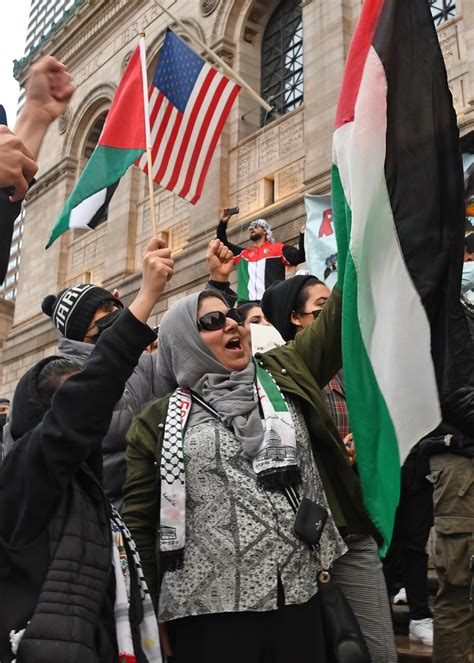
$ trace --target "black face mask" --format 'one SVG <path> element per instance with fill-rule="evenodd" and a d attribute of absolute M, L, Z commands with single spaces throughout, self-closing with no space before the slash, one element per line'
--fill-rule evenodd
<path fill-rule="evenodd" d="M 102 332 L 108 328 L 113 325 L 113 324 L 117 319 L 120 315 L 122 311 L 120 308 L 101 318 L 94 323 L 98 329 L 98 333 L 91 338 L 96 343 Z"/>

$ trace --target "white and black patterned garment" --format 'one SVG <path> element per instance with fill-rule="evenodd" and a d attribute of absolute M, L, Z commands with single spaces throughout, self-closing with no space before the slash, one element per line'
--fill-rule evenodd
<path fill-rule="evenodd" d="M 317 592 L 317 575 L 320 565 L 311 556 L 307 547 L 292 534 L 293 513 L 283 493 L 258 489 L 251 462 L 243 457 L 241 447 L 231 432 L 213 418 L 188 428 L 185 435 L 186 495 L 186 540 L 184 566 L 181 570 L 165 573 L 162 583 L 159 604 L 159 618 L 161 622 L 194 615 L 248 611 L 269 611 L 277 608 L 278 580 L 280 575 L 287 605 L 306 603 Z M 312 454 L 307 429 L 300 409 L 290 401 L 288 405 L 295 425 L 298 461 L 303 481 L 298 492 L 329 508 Z M 326 569 L 347 550 L 330 514 L 325 526 L 321 541 L 321 561 Z"/>

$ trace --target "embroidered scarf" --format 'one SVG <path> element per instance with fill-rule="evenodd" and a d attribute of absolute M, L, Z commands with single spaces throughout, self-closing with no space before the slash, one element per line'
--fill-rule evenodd
<path fill-rule="evenodd" d="M 203 420 L 213 417 L 224 423 L 218 412 L 188 390 L 177 388 L 170 397 L 163 438 L 160 468 L 161 481 L 160 542 L 162 569 L 171 571 L 181 568 L 184 560 L 185 538 L 185 516 L 186 494 L 184 451 L 184 434 L 192 403 L 196 403 L 204 409 L 199 419 Z M 256 365 L 256 393 L 262 417 L 263 435 L 255 454 L 250 457 L 256 475 L 257 483 L 266 488 L 282 488 L 289 485 L 295 485 L 301 480 L 296 458 L 296 439 L 292 419 L 283 395 L 270 373 Z"/>

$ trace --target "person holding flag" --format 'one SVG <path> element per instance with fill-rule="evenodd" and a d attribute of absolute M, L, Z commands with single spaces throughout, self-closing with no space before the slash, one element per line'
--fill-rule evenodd
<path fill-rule="evenodd" d="M 436 30 L 427 1 L 365 0 L 348 56 L 337 109 L 333 144 L 332 207 L 338 245 L 338 283 L 343 293 L 342 342 L 347 398 L 365 504 L 375 524 L 384 535 L 383 555 L 389 545 L 400 492 L 400 467 L 413 445 L 436 429 L 441 421 L 470 439 L 474 426 L 474 348 L 460 300 L 465 218 L 464 181 L 457 120 Z M 434 602 L 434 660 L 450 661 L 457 634 L 455 630 L 446 628 L 443 612 Z M 455 568 L 462 564 L 468 578 L 468 553 L 455 558 Z M 449 582 L 442 563 L 439 568 L 440 583 Z M 462 622 L 472 637 L 472 620 Z"/>
<path fill-rule="evenodd" d="M 143 257 L 143 277 L 140 290 L 128 309 L 123 310 L 113 326 L 103 332 L 83 369 L 71 360 L 56 356 L 44 358 L 23 376 L 16 388 L 11 425 L 16 442 L 0 469 L 0 660 L 5 663 L 15 660 L 28 663 L 80 661 L 161 663 L 162 659 L 155 615 L 134 543 L 122 520 L 105 496 L 101 483 L 102 471 L 101 442 L 108 428 L 113 409 L 144 350 L 157 337 L 146 323 L 174 268 L 171 253 L 162 240 L 152 239 Z"/>
<path fill-rule="evenodd" d="M 214 151 L 228 115 L 241 87 L 206 62 L 170 30 L 168 30 L 151 84 L 148 90 L 145 43 L 143 34 L 133 53 L 122 76 L 96 147 L 77 183 L 54 224 L 46 249 L 64 232 L 71 228 L 94 228 L 101 218 L 122 176 L 133 163 L 139 166 L 148 174 L 150 206 L 153 235 L 157 233 L 153 182 L 173 191 L 193 204 L 199 201 Z"/>

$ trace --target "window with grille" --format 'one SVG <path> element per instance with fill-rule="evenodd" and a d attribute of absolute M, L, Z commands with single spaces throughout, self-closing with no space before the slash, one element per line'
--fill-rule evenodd
<path fill-rule="evenodd" d="M 455 0 L 429 0 L 429 3 L 433 20 L 436 26 L 437 26 L 448 20 L 456 15 L 456 4 Z"/>
<path fill-rule="evenodd" d="M 304 86 L 303 77 L 303 32 L 301 0 L 282 0 L 270 18 L 264 33 L 262 45 L 261 94 L 274 108 L 273 112 L 264 114 L 262 118 L 262 126 L 278 117 L 295 109 L 303 103 Z"/>

